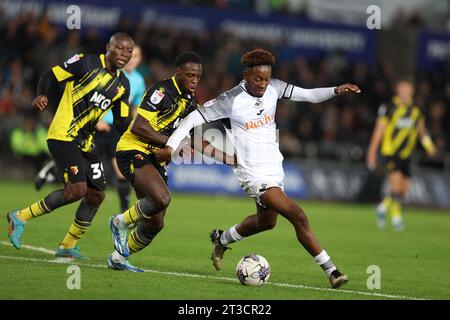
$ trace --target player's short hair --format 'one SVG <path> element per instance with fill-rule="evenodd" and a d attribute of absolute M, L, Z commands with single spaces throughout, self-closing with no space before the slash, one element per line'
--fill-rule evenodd
<path fill-rule="evenodd" d="M 109 42 L 110 43 L 115 39 L 124 38 L 129 40 L 134 43 L 134 41 L 133 39 L 128 33 L 124 32 L 116 32 L 110 37 Z"/>
<path fill-rule="evenodd" d="M 257 66 L 263 66 L 267 65 L 272 67 L 275 66 L 275 58 L 272 53 L 266 50 L 262 49 L 259 48 L 252 51 L 247 52 L 243 55 L 241 59 L 241 63 L 244 68 L 251 68 Z"/>
<path fill-rule="evenodd" d="M 193 52 L 184 52 L 177 56 L 177 57 L 175 60 L 175 66 L 178 67 L 190 62 L 198 64 L 202 64 L 200 56 L 197 53 Z"/>
<path fill-rule="evenodd" d="M 408 83 L 412 85 L 413 86 L 415 86 L 415 80 L 413 76 L 409 75 L 405 75 L 396 78 L 394 84 L 395 82 L 395 86 L 399 85 L 401 83 Z"/>

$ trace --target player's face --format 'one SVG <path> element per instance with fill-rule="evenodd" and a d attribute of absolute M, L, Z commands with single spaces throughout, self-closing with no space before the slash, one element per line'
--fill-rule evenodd
<path fill-rule="evenodd" d="M 396 91 L 397 95 L 404 101 L 406 101 L 411 100 L 414 94 L 414 89 L 413 85 L 410 82 L 404 81 L 397 83 Z"/>
<path fill-rule="evenodd" d="M 191 62 L 189 62 L 182 65 L 181 67 L 177 68 L 176 75 L 177 82 L 180 84 L 184 91 L 191 92 L 189 93 L 194 94 L 201 78 L 202 72 L 202 66 L 203 65 Z"/>
<path fill-rule="evenodd" d="M 244 72 L 244 79 L 246 80 L 247 86 L 246 84 L 247 89 L 252 96 L 262 97 L 264 94 L 270 81 L 272 68 L 271 66 L 255 66 L 254 68 L 248 69 Z"/>
<path fill-rule="evenodd" d="M 109 61 L 117 68 L 123 68 L 130 60 L 132 56 L 133 50 L 134 45 L 132 40 L 128 38 L 122 37 L 124 38 L 113 39 L 107 46 L 107 51 L 106 56 Z"/>

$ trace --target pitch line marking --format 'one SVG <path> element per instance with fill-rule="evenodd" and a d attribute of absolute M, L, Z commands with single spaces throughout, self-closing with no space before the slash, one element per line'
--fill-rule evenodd
<path fill-rule="evenodd" d="M 280 287 L 285 287 L 321 291 L 328 291 L 336 293 L 346 293 L 367 296 L 372 296 L 395 299 L 418 300 L 425 300 L 420 298 L 398 295 L 394 295 L 371 292 L 342 289 L 336 289 L 317 287 L 309 286 L 298 284 L 279 283 L 273 282 L 268 282 L 265 284 Z M 52 259 L 21 257 L 0 255 L 0 259 L 20 260 L 46 263 L 67 264 L 74 264 L 87 267 L 106 269 L 107 265 L 103 265 L 83 263 L 72 259 L 64 259 L 58 258 Z M 178 276 L 194 278 L 199 278 L 217 280 L 222 280 L 235 282 L 239 281 L 234 278 L 224 277 L 178 272 L 162 271 L 147 269 L 142 269 L 146 272 L 174 276 Z M 22 245 L 22 248 L 54 255 L 55 251 L 40 247 L 36 247 L 28 245 Z M 0 245 L 12 245 L 8 242 L 4 241 L 0 241 Z"/>
<path fill-rule="evenodd" d="M 28 245 L 22 245 L 21 248 L 28 249 L 34 251 L 36 251 L 46 253 L 51 255 L 55 255 L 55 251 L 54 250 L 50 250 L 45 248 L 32 246 Z M 7 246 L 11 246 L 11 243 L 6 241 L 0 241 L 0 244 Z"/>

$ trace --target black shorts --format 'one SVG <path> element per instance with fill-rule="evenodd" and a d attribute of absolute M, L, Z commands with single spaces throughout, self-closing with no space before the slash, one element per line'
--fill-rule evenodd
<path fill-rule="evenodd" d="M 76 143 L 72 142 L 49 139 L 47 143 L 49 149 L 57 166 L 58 172 L 62 174 L 62 177 L 60 177 L 64 184 L 70 183 L 85 182 L 90 187 L 100 191 L 104 191 L 106 187 L 103 165 L 98 156 L 95 150 L 89 153 L 81 151 Z"/>
<path fill-rule="evenodd" d="M 134 169 L 136 168 L 140 168 L 146 165 L 153 165 L 156 169 L 167 185 L 168 183 L 168 176 L 165 165 L 158 162 L 156 160 L 152 154 L 148 155 L 143 152 L 136 150 L 130 150 L 128 151 L 120 151 L 116 152 L 116 158 L 118 167 L 121 172 L 126 179 L 131 182 L 133 181 Z"/>
<path fill-rule="evenodd" d="M 388 173 L 390 173 L 394 171 L 401 171 L 405 176 L 410 177 L 411 177 L 410 164 L 410 159 L 401 159 L 398 157 L 395 156 L 391 157 L 385 157 L 383 161 L 384 161 L 384 167 Z"/>

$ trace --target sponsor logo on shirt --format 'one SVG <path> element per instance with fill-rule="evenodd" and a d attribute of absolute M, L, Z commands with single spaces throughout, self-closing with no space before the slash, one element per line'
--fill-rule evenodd
<path fill-rule="evenodd" d="M 410 128 L 414 126 L 414 120 L 410 118 L 402 118 L 398 120 L 397 125 L 396 127 L 400 129 L 406 128 Z"/>
<path fill-rule="evenodd" d="M 100 93 L 96 91 L 95 91 L 92 96 L 90 100 L 90 102 L 93 102 L 95 106 L 99 106 L 102 110 L 106 110 L 110 105 L 111 103 L 111 99 L 107 99 L 105 96 Z"/>
<path fill-rule="evenodd" d="M 245 122 L 245 127 L 247 130 L 254 129 L 255 129 L 262 126 L 271 124 L 275 122 L 275 113 L 270 114 L 272 115 L 264 115 L 264 117 L 258 119 L 250 120 Z"/>

